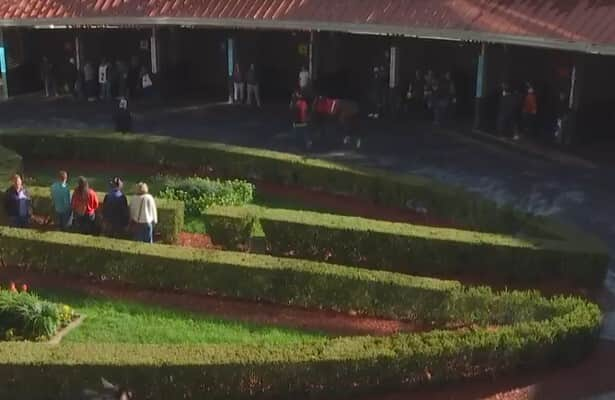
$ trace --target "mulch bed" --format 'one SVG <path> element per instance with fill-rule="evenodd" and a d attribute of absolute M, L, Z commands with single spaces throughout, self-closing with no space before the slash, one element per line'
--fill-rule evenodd
<path fill-rule="evenodd" d="M 322 332 L 333 335 L 369 335 L 382 336 L 405 332 L 420 332 L 429 330 L 429 328 L 408 322 L 366 317 L 344 313 L 287 306 L 261 302 L 255 302 L 181 291 L 174 291 L 158 289 L 153 290 L 138 288 L 132 285 L 110 282 L 99 282 L 77 277 L 45 274 L 8 267 L 0 268 L 0 282 L 27 283 L 34 292 L 39 288 L 79 290 L 87 294 L 140 302 L 149 304 L 166 306 L 209 315 L 236 321 L 242 321 Z"/>

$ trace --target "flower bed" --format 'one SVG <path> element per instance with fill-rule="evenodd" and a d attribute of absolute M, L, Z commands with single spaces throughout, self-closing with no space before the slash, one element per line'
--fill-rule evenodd
<path fill-rule="evenodd" d="M 70 306 L 44 301 L 34 294 L 28 292 L 27 285 L 23 284 L 19 291 L 12 282 L 7 290 L 0 290 L 0 332 L 3 340 L 33 340 L 38 341 L 50 339 L 75 319 L 76 315 Z"/>
<path fill-rule="evenodd" d="M 364 314 L 420 321 L 437 327 L 458 326 L 457 330 L 436 330 L 428 333 L 395 335 L 387 338 L 357 337 L 315 340 L 293 345 L 191 346 L 98 344 L 66 344 L 54 349 L 34 344 L 5 343 L 0 345 L 0 358 L 11 362 L 0 365 L 0 378 L 9 384 L 0 387 L 0 396 L 10 398 L 18 394 L 37 398 L 42 392 L 64 395 L 73 387 L 96 382 L 101 376 L 130 385 L 141 397 L 160 399 L 181 397 L 187 393 L 196 398 L 224 399 L 257 396 L 264 398 L 312 397 L 318 395 L 349 395 L 385 387 L 414 386 L 428 382 L 442 382 L 511 370 L 576 361 L 591 349 L 598 335 L 602 315 L 597 306 L 576 298 L 544 298 L 533 292 L 493 292 L 486 288 L 467 288 L 454 282 L 260 255 L 219 251 L 198 251 L 163 245 L 151 245 L 62 233 L 44 233 L 0 227 L 0 246 L 6 263 L 48 272 L 60 272 L 132 283 L 136 285 L 212 293 L 246 299 L 356 312 Z"/>

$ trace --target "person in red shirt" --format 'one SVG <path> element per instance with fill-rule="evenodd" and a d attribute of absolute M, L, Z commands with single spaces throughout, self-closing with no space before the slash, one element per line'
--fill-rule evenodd
<path fill-rule="evenodd" d="M 74 189 L 71 202 L 71 206 L 74 217 L 74 225 L 78 232 L 84 234 L 95 234 L 95 227 L 96 211 L 99 206 L 99 201 L 96 192 L 91 189 L 86 178 L 82 176 L 78 178 L 78 186 Z"/>
<path fill-rule="evenodd" d="M 523 101 L 522 110 L 522 118 L 523 130 L 526 135 L 530 136 L 534 136 L 536 122 L 537 110 L 537 98 L 532 84 L 528 82 L 526 85 L 527 90 Z"/>

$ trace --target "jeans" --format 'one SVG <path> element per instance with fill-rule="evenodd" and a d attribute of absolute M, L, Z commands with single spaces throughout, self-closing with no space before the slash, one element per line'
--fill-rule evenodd
<path fill-rule="evenodd" d="M 135 232 L 135 236 L 134 238 L 136 241 L 148 243 L 153 243 L 153 223 L 138 223 Z"/>
<path fill-rule="evenodd" d="M 106 81 L 108 82 L 100 83 L 100 98 L 103 100 L 110 100 L 112 96 L 111 93 L 111 81 Z"/>
<path fill-rule="evenodd" d="M 55 223 L 57 228 L 63 231 L 66 231 L 72 224 L 72 213 L 69 209 L 69 211 L 61 212 L 56 212 L 55 217 Z"/>
<path fill-rule="evenodd" d="M 261 105 L 260 94 L 259 89 L 259 85 L 257 84 L 248 84 L 247 87 L 247 104 L 250 105 L 252 104 L 252 99 L 254 96 L 256 103 L 256 104 L 259 108 Z"/>
<path fill-rule="evenodd" d="M 19 228 L 26 228 L 29 224 L 29 216 L 12 216 L 10 217 L 9 218 L 9 226 Z"/>
<path fill-rule="evenodd" d="M 245 96 L 245 86 L 243 82 L 234 82 L 233 86 L 234 88 L 234 102 L 236 103 L 243 104 Z"/>
<path fill-rule="evenodd" d="M 89 215 L 79 215 L 75 216 L 74 223 L 76 229 L 79 233 L 84 234 L 95 234 L 95 214 L 91 214 Z"/>

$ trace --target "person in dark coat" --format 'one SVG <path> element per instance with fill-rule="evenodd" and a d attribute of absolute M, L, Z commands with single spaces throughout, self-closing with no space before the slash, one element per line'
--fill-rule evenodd
<path fill-rule="evenodd" d="M 13 227 L 24 228 L 28 226 L 30 221 L 32 211 L 31 204 L 31 199 L 23 184 L 22 177 L 16 173 L 11 179 L 11 185 L 5 192 L 4 204 L 5 212 L 7 216 L 9 225 Z"/>
<path fill-rule="evenodd" d="M 505 136 L 517 134 L 517 118 L 519 107 L 518 97 L 506 83 L 502 87 L 502 94 L 500 100 L 497 122 L 497 127 L 498 135 Z"/>
<path fill-rule="evenodd" d="M 123 183 L 121 179 L 115 176 L 110 183 L 110 189 L 103 201 L 103 209 L 102 213 L 103 217 L 103 230 L 106 235 L 117 238 L 123 237 L 126 235 L 130 218 L 130 213 L 127 199 L 122 191 Z"/>
<path fill-rule="evenodd" d="M 123 98 L 119 101 L 118 107 L 114 115 L 114 123 L 116 132 L 127 133 L 132 132 L 132 117 L 130 111 L 128 107 L 128 103 L 127 99 Z"/>

